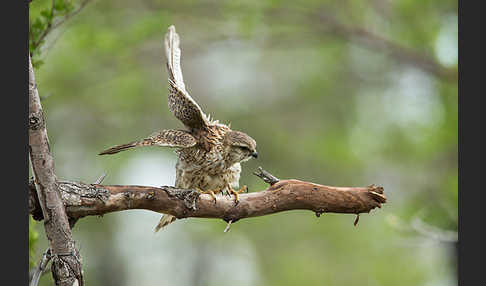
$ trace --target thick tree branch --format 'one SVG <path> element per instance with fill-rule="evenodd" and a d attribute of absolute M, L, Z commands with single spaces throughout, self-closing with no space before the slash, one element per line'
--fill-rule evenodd
<path fill-rule="evenodd" d="M 383 194 L 383 188 L 372 185 L 367 187 L 338 187 L 326 186 L 298 180 L 279 180 L 263 191 L 240 195 L 240 202 L 235 206 L 234 198 L 218 197 L 216 204 L 209 194 L 199 194 L 196 190 L 182 189 L 165 186 L 160 187 L 105 185 L 90 184 L 70 182 L 59 182 L 59 186 L 68 216 L 74 219 L 78 219 L 90 215 L 103 215 L 107 213 L 132 209 L 144 209 L 173 215 L 180 219 L 192 217 L 205 218 L 217 218 L 234 223 L 240 219 L 261 216 L 289 210 L 311 210 L 318 216 L 324 212 L 357 214 L 366 213 L 386 202 L 386 198 Z M 30 214 L 36 214 L 35 204 L 31 204 Z"/>
<path fill-rule="evenodd" d="M 45 230 L 49 243 L 50 252 L 53 258 L 51 269 L 56 285 L 72 285 L 77 279 L 79 285 L 83 285 L 83 279 L 79 254 L 75 247 L 61 195 L 58 189 L 58 184 L 54 169 L 54 165 L 53 158 L 50 152 L 49 142 L 42 108 L 36 86 L 34 74 L 30 55 L 29 57 L 29 153 L 32 166 L 32 170 L 38 201 L 42 211 L 42 216 L 45 218 L 44 223 Z"/>

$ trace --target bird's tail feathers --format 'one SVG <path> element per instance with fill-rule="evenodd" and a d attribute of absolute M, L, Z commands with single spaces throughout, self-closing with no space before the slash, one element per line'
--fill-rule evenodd
<path fill-rule="evenodd" d="M 160 220 L 157 226 L 155 227 L 154 232 L 158 232 L 159 230 L 164 228 L 168 225 L 176 220 L 176 217 L 171 215 L 165 214 L 164 214 Z"/>

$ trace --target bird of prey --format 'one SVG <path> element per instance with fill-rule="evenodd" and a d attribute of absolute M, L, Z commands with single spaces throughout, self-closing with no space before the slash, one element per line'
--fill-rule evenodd
<path fill-rule="evenodd" d="M 190 189 L 196 189 L 202 193 L 210 194 L 216 203 L 216 194 L 224 191 L 235 196 L 235 204 L 239 201 L 239 194 L 247 189 L 245 185 L 237 191 L 233 188 L 238 188 L 241 169 L 240 163 L 253 158 L 257 158 L 256 141 L 248 135 L 242 132 L 233 130 L 228 126 L 207 116 L 186 90 L 180 65 L 181 51 L 179 47 L 179 37 L 173 25 L 169 27 L 164 40 L 168 74 L 168 106 L 173 115 L 185 125 L 186 130 L 164 130 L 156 132 L 146 138 L 110 148 L 100 153 L 99 155 L 111 154 L 141 146 L 159 146 L 176 148 L 178 159 L 176 166 L 176 176 L 175 187 Z M 176 220 L 174 216 L 165 213 L 156 227 L 155 232 Z"/>

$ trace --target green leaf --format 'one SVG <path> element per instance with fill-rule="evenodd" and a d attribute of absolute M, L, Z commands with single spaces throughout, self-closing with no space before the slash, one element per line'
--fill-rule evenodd
<path fill-rule="evenodd" d="M 72 12 L 74 9 L 74 4 L 71 2 L 67 2 L 66 5 L 66 14 Z"/>
<path fill-rule="evenodd" d="M 42 17 L 46 18 L 46 22 L 50 22 L 52 19 L 52 15 L 51 11 L 47 10 L 42 10 L 40 13 Z"/>
<path fill-rule="evenodd" d="M 41 68 L 39 67 L 44 64 L 44 61 L 39 59 L 40 60 L 36 60 L 32 59 L 32 64 L 35 69 Z"/>
<path fill-rule="evenodd" d="M 40 18 L 36 18 L 33 23 L 32 26 L 32 28 L 36 29 L 43 30 L 46 25 Z"/>
<path fill-rule="evenodd" d="M 60 0 L 56 1 L 55 2 L 54 7 L 55 11 L 64 11 L 66 8 L 65 2 L 63 0 L 59 1 Z"/>

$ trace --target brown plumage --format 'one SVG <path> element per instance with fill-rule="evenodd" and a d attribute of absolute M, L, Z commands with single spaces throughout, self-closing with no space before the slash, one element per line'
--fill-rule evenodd
<path fill-rule="evenodd" d="M 235 195 L 236 202 L 238 202 L 238 192 L 233 189 L 238 187 L 241 170 L 240 163 L 258 155 L 256 151 L 256 141 L 245 133 L 231 130 L 229 126 L 210 119 L 186 91 L 180 64 L 181 52 L 179 48 L 179 38 L 174 26 L 170 26 L 164 40 L 167 61 L 168 79 L 169 84 L 168 105 L 169 109 L 188 129 L 187 131 L 179 130 L 164 130 L 153 134 L 147 138 L 129 143 L 116 146 L 103 151 L 99 155 L 111 154 L 141 146 L 164 146 L 177 148 L 178 160 L 176 166 L 176 187 L 197 189 L 205 193 L 209 193 L 216 199 L 215 194 L 224 190 Z M 164 214 L 154 231 L 157 231 L 176 220 L 175 216 Z"/>
<path fill-rule="evenodd" d="M 198 142 L 189 132 L 182 130 L 162 130 L 152 134 L 147 138 L 141 140 L 135 141 L 125 144 L 115 146 L 108 149 L 99 153 L 98 155 L 113 154 L 132 148 L 142 146 L 162 146 L 173 147 L 186 148 L 194 146 Z"/>

